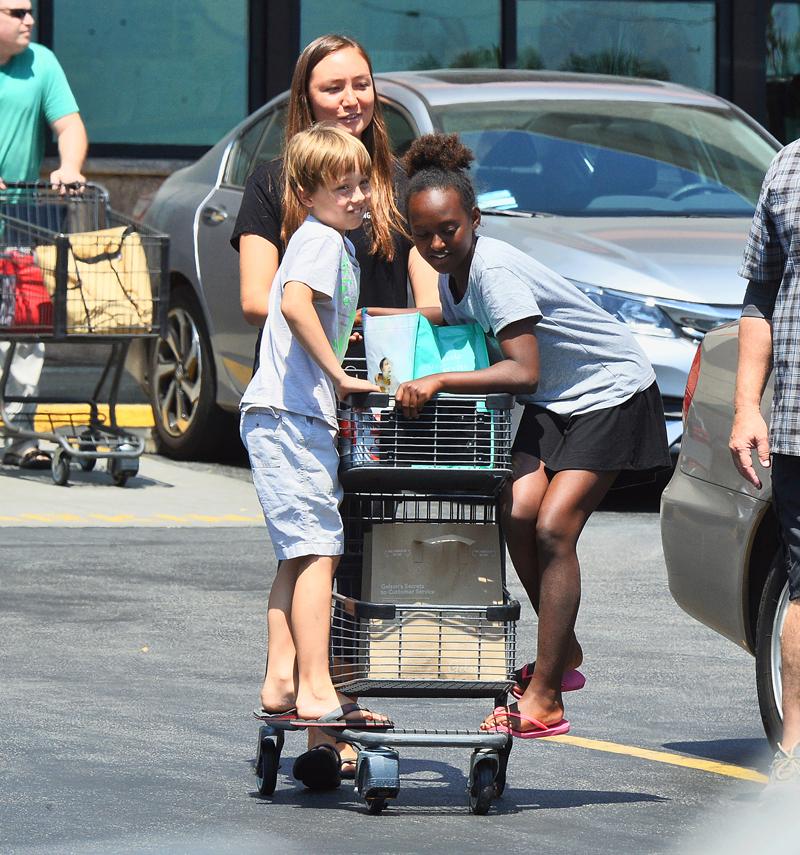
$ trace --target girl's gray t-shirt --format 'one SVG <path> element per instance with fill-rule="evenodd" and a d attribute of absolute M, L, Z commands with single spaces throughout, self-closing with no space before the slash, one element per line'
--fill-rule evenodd
<path fill-rule="evenodd" d="M 314 300 L 314 306 L 328 340 L 340 363 L 347 349 L 357 309 L 359 289 L 359 268 L 352 243 L 332 228 L 309 216 L 291 238 L 272 285 L 269 301 L 269 311 L 259 351 L 259 367 L 243 395 L 240 406 L 242 411 L 259 407 L 273 408 L 322 419 L 336 428 L 337 424 L 335 390 L 332 382 L 319 365 L 294 337 L 281 311 L 281 300 L 286 283 L 290 281 L 302 282 L 328 299 Z"/>
<path fill-rule="evenodd" d="M 573 284 L 511 245 L 486 236 L 478 236 L 466 292 L 461 301 L 455 302 L 446 274 L 439 277 L 439 293 L 445 322 L 449 325 L 476 321 L 488 335 L 495 336 L 509 324 L 527 318 L 534 319 L 540 358 L 540 380 L 535 394 L 518 396 L 519 402 L 535 404 L 562 416 L 585 413 L 619 405 L 655 382 L 655 373 L 647 357 L 628 327 L 603 310 Z"/>

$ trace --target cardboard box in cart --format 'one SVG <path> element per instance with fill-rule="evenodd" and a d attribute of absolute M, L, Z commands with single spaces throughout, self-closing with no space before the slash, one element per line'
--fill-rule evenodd
<path fill-rule="evenodd" d="M 388 603 L 455 605 L 502 605 L 500 538 L 496 526 L 481 524 L 402 523 L 374 525 L 371 532 L 364 533 L 363 598 L 371 602 Z"/>
<path fill-rule="evenodd" d="M 503 601 L 500 543 L 495 525 L 471 524 L 404 523 L 375 525 L 364 537 L 364 600 L 421 606 L 407 611 L 396 621 L 372 620 L 369 632 L 369 678 L 374 679 L 428 679 L 502 681 L 507 678 L 504 624 L 487 622 L 479 610 L 439 611 L 434 606 L 481 606 L 500 605 Z"/>

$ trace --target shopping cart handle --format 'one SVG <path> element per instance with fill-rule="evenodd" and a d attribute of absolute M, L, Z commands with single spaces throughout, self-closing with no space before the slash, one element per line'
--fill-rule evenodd
<path fill-rule="evenodd" d="M 389 408 L 390 397 L 387 393 L 371 392 L 358 392 L 345 397 L 343 403 L 352 408 Z"/>

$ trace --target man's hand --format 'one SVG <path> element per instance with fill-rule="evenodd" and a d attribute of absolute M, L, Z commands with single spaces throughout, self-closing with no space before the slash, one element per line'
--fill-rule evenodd
<path fill-rule="evenodd" d="M 6 186 L 4 182 L 3 181 L 2 176 L 0 176 L 0 190 L 6 189 Z"/>
<path fill-rule="evenodd" d="M 74 193 L 78 189 L 69 185 L 78 185 L 80 189 L 85 185 L 86 181 L 85 176 L 75 169 L 68 167 L 61 167 L 50 174 L 50 184 L 54 189 L 58 189 L 62 196 L 69 191 Z"/>
<path fill-rule="evenodd" d="M 381 389 L 376 385 L 366 380 L 362 380 L 342 371 L 341 375 L 334 380 L 336 395 L 339 400 L 343 400 L 349 395 L 356 393 L 380 393 Z"/>
<path fill-rule="evenodd" d="M 752 459 L 752 450 L 756 450 L 759 461 L 763 467 L 768 468 L 770 464 L 770 453 L 767 424 L 758 409 L 748 409 L 736 412 L 729 442 L 729 448 L 735 465 L 740 474 L 757 489 L 761 489 L 762 483 L 754 467 Z"/>
<path fill-rule="evenodd" d="M 397 390 L 395 400 L 405 416 L 409 418 L 417 418 L 428 400 L 442 390 L 440 375 L 431 375 L 401 384 Z"/>

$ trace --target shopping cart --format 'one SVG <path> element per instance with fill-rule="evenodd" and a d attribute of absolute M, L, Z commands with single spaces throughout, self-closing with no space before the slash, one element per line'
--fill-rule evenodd
<path fill-rule="evenodd" d="M 493 698 L 495 706 L 506 703 L 516 661 L 516 625 L 521 609 L 505 587 L 505 547 L 497 522 L 497 497 L 510 473 L 512 395 L 475 396 L 439 394 L 426 405 L 419 419 L 404 418 L 387 395 L 369 394 L 339 409 L 340 478 L 347 494 L 343 509 L 347 558 L 356 565 L 369 589 L 358 596 L 333 595 L 331 635 L 331 670 L 337 690 L 349 696 Z M 468 781 L 469 810 L 484 815 L 504 789 L 511 738 L 505 734 L 468 730 L 331 730 L 326 732 L 359 747 L 354 786 L 371 813 L 379 813 L 400 791 L 398 748 L 416 746 L 472 748 Z M 456 584 L 420 601 L 419 568 L 441 548 L 461 549 L 479 542 L 490 559 L 485 566 L 485 577 L 495 577 L 491 594 L 481 587 L 487 578 L 473 579 L 473 591 Z M 281 722 L 256 712 L 261 721 L 255 770 L 260 794 L 273 794 L 285 730 L 301 729 L 302 722 Z M 393 540 L 388 551 L 395 578 L 381 588 L 375 576 L 377 542 L 396 535 L 403 544 L 398 550 Z M 459 591 L 469 603 L 442 601 L 447 592 Z"/>
<path fill-rule="evenodd" d="M 52 458 L 52 477 L 57 484 L 67 484 L 73 458 L 86 471 L 93 469 L 98 459 L 105 458 L 114 483 L 121 486 L 138 471 L 138 459 L 145 447 L 143 438 L 118 426 L 116 410 L 119 386 L 131 339 L 165 334 L 168 303 L 168 238 L 110 209 L 104 189 L 91 185 L 71 186 L 63 192 L 41 184 L 11 184 L 0 191 L 0 340 L 9 343 L 0 366 L 0 431 L 9 437 L 45 440 L 57 445 Z M 19 343 L 52 341 L 70 344 L 102 343 L 110 346 L 108 360 L 92 392 L 84 395 L 33 396 L 9 391 L 12 361 Z"/>

